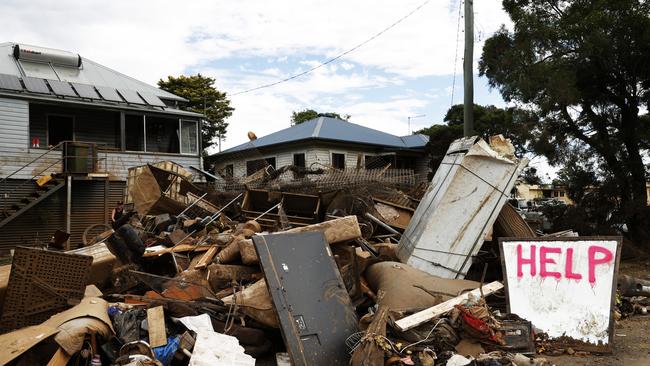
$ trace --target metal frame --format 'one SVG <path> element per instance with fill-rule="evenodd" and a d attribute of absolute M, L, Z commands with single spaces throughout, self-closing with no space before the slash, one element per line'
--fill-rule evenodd
<path fill-rule="evenodd" d="M 498 238 L 501 265 L 503 274 L 503 280 L 506 302 L 507 312 L 510 313 L 510 304 L 507 270 L 505 263 L 503 252 L 503 242 L 530 242 L 549 241 L 547 242 L 558 241 L 588 241 L 599 240 L 616 241 L 616 250 L 614 268 L 612 282 L 612 290 L 611 295 L 608 340 L 608 344 L 600 346 L 591 344 L 577 340 L 573 344 L 569 344 L 568 337 L 562 340 L 563 347 L 570 346 L 576 349 L 592 352 L 600 352 L 609 353 L 613 352 L 614 332 L 615 334 L 614 323 L 614 316 L 617 286 L 617 281 L 621 251 L 623 237 L 619 236 L 581 236 L 577 237 L 549 237 L 527 238 L 512 237 Z"/>
<path fill-rule="evenodd" d="M 76 123 L 76 119 L 75 115 L 64 114 L 58 113 L 47 113 L 45 114 L 46 118 L 46 146 L 50 146 L 49 136 L 50 116 L 64 117 L 68 117 L 72 119 L 72 141 L 75 141 L 76 136 L 75 131 Z M 30 142 L 30 147 L 31 145 L 31 140 Z"/>

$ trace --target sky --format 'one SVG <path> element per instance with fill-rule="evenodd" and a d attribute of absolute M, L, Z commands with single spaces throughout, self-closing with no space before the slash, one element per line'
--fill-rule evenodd
<path fill-rule="evenodd" d="M 422 5 L 426 0 L 361 0 L 351 1 L 293 0 L 188 1 L 1 0 L 0 6 L 3 22 L 2 42 L 8 41 L 62 49 L 70 51 L 153 85 L 161 78 L 198 73 L 215 78 L 217 88 L 227 93 L 234 108 L 223 149 L 247 142 L 247 132 L 252 131 L 259 137 L 290 126 L 291 112 L 306 109 L 350 115 L 350 121 L 400 136 L 442 121 L 449 106 L 463 102 L 463 18 L 459 16 L 460 0 L 431 0 L 406 19 L 381 35 L 337 60 L 306 75 L 276 86 L 242 94 L 238 92 L 277 81 L 309 69 L 362 43 Z M 499 0 L 474 1 L 475 33 L 474 57 L 475 83 L 475 104 L 506 106 L 497 90 L 489 90 L 486 79 L 477 77 L 477 67 L 484 41 L 503 24 L 511 24 Z M 412 119 L 409 131 L 408 116 L 425 116 Z"/>

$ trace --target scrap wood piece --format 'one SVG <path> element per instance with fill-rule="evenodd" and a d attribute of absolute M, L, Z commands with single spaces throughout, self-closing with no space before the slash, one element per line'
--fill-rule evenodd
<path fill-rule="evenodd" d="M 237 305 L 242 313 L 250 317 L 263 324 L 273 328 L 279 328 L 279 320 L 271 298 L 265 279 L 261 279 L 235 294 L 227 296 L 221 299 L 225 305 Z"/>
<path fill-rule="evenodd" d="M 282 232 L 282 234 L 291 233 L 316 232 L 323 232 L 325 236 L 325 240 L 330 244 L 353 240 L 362 236 L 358 221 L 355 215 L 348 216 L 316 224 L 291 229 Z"/>
<path fill-rule="evenodd" d="M 378 308 L 370 324 L 353 353 L 350 363 L 353 366 L 384 366 L 384 347 L 387 347 L 385 339 L 386 333 L 386 324 L 388 319 L 389 309 L 381 301 L 386 294 L 381 290 L 378 295 Z"/>
<path fill-rule="evenodd" d="M 481 289 L 480 287 L 439 304 L 396 321 L 395 324 L 399 330 L 404 331 L 409 330 L 446 313 L 451 310 L 457 305 L 461 304 L 467 300 L 471 296 L 478 298 L 481 296 Z M 483 295 L 489 295 L 503 288 L 503 284 L 497 281 L 495 281 L 481 287 Z"/>
<path fill-rule="evenodd" d="M 216 263 L 229 263 L 235 261 L 240 255 L 239 246 L 237 242 L 243 239 L 242 237 L 235 237 L 227 246 L 220 251 L 216 258 Z"/>
<path fill-rule="evenodd" d="M 25 352 L 44 340 L 49 338 L 60 331 L 55 327 L 43 324 L 36 325 L 24 328 L 8 333 L 0 335 L 0 349 L 3 349 L 0 353 L 0 365 L 5 365 L 21 355 Z"/>
<path fill-rule="evenodd" d="M 242 261 L 245 265 L 253 265 L 259 263 L 259 259 L 255 250 L 253 243 L 251 239 L 247 239 L 243 240 L 237 241 L 240 254 Z"/>
<path fill-rule="evenodd" d="M 211 246 L 205 253 L 197 263 L 194 267 L 194 269 L 202 269 L 207 267 L 212 261 L 219 251 L 220 248 L 216 246 Z"/>
<path fill-rule="evenodd" d="M 72 356 L 67 354 L 63 349 L 64 348 L 59 347 L 53 356 L 48 363 L 47 366 L 65 366 L 72 357 Z"/>
<path fill-rule="evenodd" d="M 162 346 L 167 344 L 167 339 L 165 326 L 164 311 L 162 306 L 158 306 L 156 307 L 147 309 L 147 317 L 149 337 L 149 343 L 152 348 Z"/>
<path fill-rule="evenodd" d="M 156 248 L 151 247 L 146 249 L 142 257 L 151 257 L 158 256 L 169 253 L 180 253 L 192 251 L 193 252 L 204 252 L 208 250 L 214 246 L 210 245 L 197 245 L 185 244 L 181 244 L 174 247 L 166 248 L 162 247 L 157 250 L 151 250 Z"/>

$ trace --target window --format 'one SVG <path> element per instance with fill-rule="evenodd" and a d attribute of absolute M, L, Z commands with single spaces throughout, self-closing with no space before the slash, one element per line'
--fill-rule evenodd
<path fill-rule="evenodd" d="M 247 161 L 246 164 L 247 176 L 249 176 L 260 170 L 265 168 L 270 165 L 274 170 L 276 166 L 276 161 L 274 157 L 269 157 L 269 158 Z"/>
<path fill-rule="evenodd" d="M 161 117 L 147 116 L 146 119 L 146 151 L 149 152 L 174 153 L 180 153 L 179 134 L 179 123 L 178 119 L 174 119 Z"/>
<path fill-rule="evenodd" d="M 299 168 L 304 168 L 306 167 L 305 154 L 303 153 L 296 153 L 298 154 L 293 154 L 293 165 Z M 294 178 L 297 179 L 305 177 L 305 173 L 301 171 L 298 171 L 293 173 Z"/>
<path fill-rule="evenodd" d="M 306 165 L 305 158 L 305 154 L 303 153 L 299 153 L 297 154 L 293 154 L 293 165 L 299 167 L 303 167 L 303 169 Z"/>
<path fill-rule="evenodd" d="M 232 178 L 234 175 L 234 165 L 232 164 L 228 164 L 230 165 L 226 165 L 224 169 L 224 174 L 226 178 Z"/>
<path fill-rule="evenodd" d="M 144 116 L 134 115 L 125 115 L 125 150 L 130 151 L 144 151 Z"/>
<path fill-rule="evenodd" d="M 48 145 L 53 146 L 58 144 L 63 141 L 72 141 L 74 138 L 73 129 L 74 121 L 73 117 L 69 116 L 53 115 L 47 115 L 48 127 Z"/>
<path fill-rule="evenodd" d="M 188 154 L 197 154 L 198 152 L 197 122 L 195 121 L 181 120 L 181 153 Z"/>
<path fill-rule="evenodd" d="M 403 156 L 397 156 L 396 159 L 396 163 L 394 167 L 394 168 L 399 169 L 406 169 L 415 170 L 416 168 L 416 159 L 415 157 Z"/>
<path fill-rule="evenodd" d="M 337 153 L 332 153 L 331 156 L 332 167 L 337 169 L 344 170 L 345 168 L 345 154 Z"/>
<path fill-rule="evenodd" d="M 560 197 L 565 197 L 565 191 L 560 191 Z"/>

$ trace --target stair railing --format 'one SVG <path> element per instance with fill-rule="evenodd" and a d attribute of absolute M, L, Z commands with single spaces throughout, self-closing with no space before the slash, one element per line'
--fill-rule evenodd
<path fill-rule="evenodd" d="M 66 141 L 62 141 L 56 145 L 52 146 L 46 151 L 41 154 L 29 162 L 25 164 L 18 169 L 13 172 L 0 180 L 0 192 L 2 193 L 1 197 L 6 198 L 7 193 L 5 187 L 7 180 L 11 177 L 17 174 L 34 163 L 38 161 L 53 151 L 59 149 L 63 146 Z M 63 157 L 60 157 L 53 163 L 49 165 L 44 169 L 31 177 L 28 181 L 32 181 L 36 177 L 40 175 L 48 169 L 55 165 L 63 160 Z M 16 188 L 22 187 L 23 183 Z"/>

